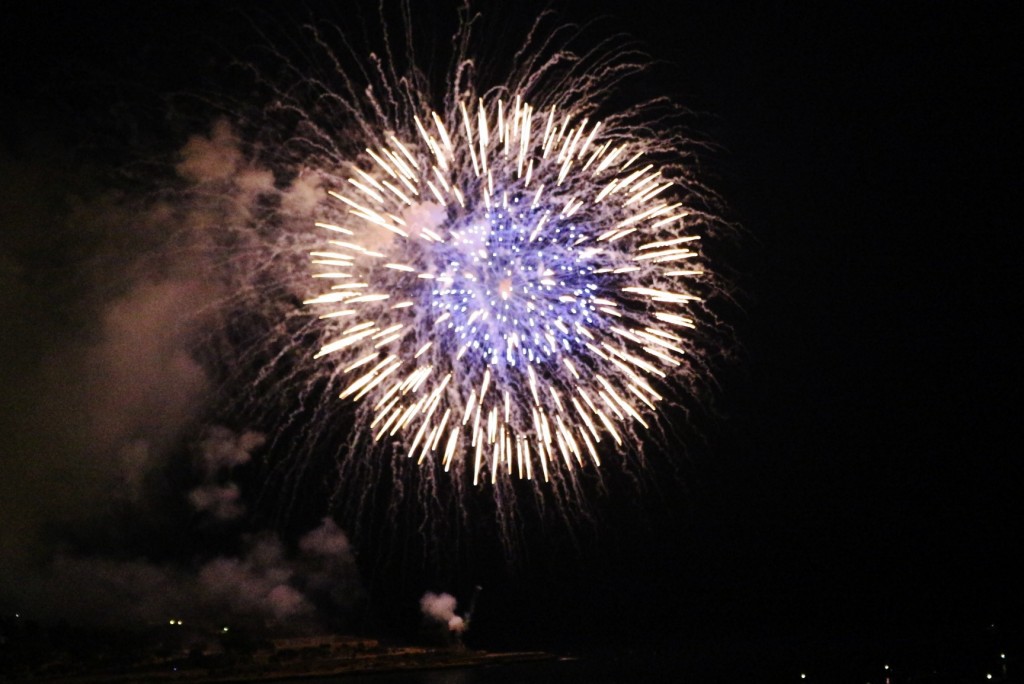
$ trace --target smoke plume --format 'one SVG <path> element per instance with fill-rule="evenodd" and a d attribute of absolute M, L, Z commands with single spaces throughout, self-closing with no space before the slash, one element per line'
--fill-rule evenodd
<path fill-rule="evenodd" d="M 21 603 L 29 605 L 30 615 L 45 621 L 72 616 L 78 624 L 106 626 L 136 626 L 161 624 L 170 619 L 183 619 L 191 623 L 213 623 L 243 619 L 250 624 L 291 630 L 323 627 L 330 617 L 350 615 L 361 594 L 353 558 L 346 544 L 335 544 L 325 550 L 315 551 L 317 542 L 305 543 L 309 537 L 321 538 L 328 522 L 304 536 L 298 554 L 289 554 L 279 538 L 267 532 L 245 537 L 239 554 L 217 556 L 197 565 L 148 562 L 143 559 L 122 559 L 59 552 L 32 580 L 22 585 Z M 328 585 L 335 593 L 322 591 Z M 344 536 L 333 526 L 334 535 Z"/>
<path fill-rule="evenodd" d="M 421 597 L 420 602 L 421 611 L 426 619 L 446 625 L 449 631 L 455 633 L 461 633 L 465 628 L 464 618 L 454 613 L 457 606 L 457 600 L 451 595 L 447 593 L 436 594 L 428 591 Z"/>
<path fill-rule="evenodd" d="M 230 520 L 240 518 L 245 512 L 240 489 L 234 482 L 223 480 L 229 477 L 233 468 L 247 463 L 252 459 L 251 452 L 265 443 L 265 437 L 260 433 L 249 431 L 236 436 L 231 430 L 221 426 L 213 426 L 207 430 L 199 446 L 199 456 L 197 467 L 202 474 L 203 482 L 188 494 L 189 503 L 198 511 L 205 512 L 220 520 Z"/>
<path fill-rule="evenodd" d="M 0 539 L 0 605 L 42 620 L 64 619 L 85 624 L 147 624 L 189 614 L 196 619 L 225 613 L 279 623 L 305 623 L 353 609 L 362 593 L 346 535 L 329 519 L 291 545 L 271 531 L 253 532 L 243 523 L 249 507 L 237 474 L 248 467 L 265 440 L 259 432 L 224 428 L 216 414 L 223 379 L 210 361 L 217 349 L 209 344 L 245 272 L 268 259 L 250 229 L 268 201 L 292 216 L 310 212 L 319 194 L 316 182 L 300 176 L 282 185 L 244 149 L 229 125 L 216 121 L 208 134 L 190 136 L 173 160 L 145 171 L 150 177 L 119 177 L 110 170 L 87 166 L 45 144 L 19 155 L 0 154 L 0 180 L 8 197 L 0 222 L 0 377 L 4 390 L 0 405 L 0 499 L 3 511 Z M 169 531 L 186 535 L 196 521 L 218 522 L 203 548 L 181 551 L 151 542 Z"/>

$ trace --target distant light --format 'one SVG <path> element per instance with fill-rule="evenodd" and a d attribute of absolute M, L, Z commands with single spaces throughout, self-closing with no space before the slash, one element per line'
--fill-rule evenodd
<path fill-rule="evenodd" d="M 171 625 L 175 625 L 177 623 L 173 619 L 169 621 L 170 626 Z"/>
<path fill-rule="evenodd" d="M 1000 656 L 1001 659 L 1005 659 L 1006 657 L 1007 656 L 1003 653 L 1001 653 Z"/>
<path fill-rule="evenodd" d="M 229 628 L 226 626 L 222 628 L 222 631 L 226 633 L 227 632 L 229 631 Z"/>
<path fill-rule="evenodd" d="M 802 678 L 800 679 L 805 679 L 807 674 L 801 673 L 800 677 Z"/>
<path fill-rule="evenodd" d="M 992 679 L 992 674 L 986 674 L 986 679 Z"/>
<path fill-rule="evenodd" d="M 889 665 L 887 664 L 885 664 L 884 667 L 885 670 L 888 670 L 889 669 Z"/>

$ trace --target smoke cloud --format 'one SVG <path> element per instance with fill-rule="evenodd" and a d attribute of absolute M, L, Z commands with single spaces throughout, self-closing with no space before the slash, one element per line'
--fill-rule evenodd
<path fill-rule="evenodd" d="M 176 615 L 212 616 L 221 611 L 280 623 L 310 621 L 351 608 L 362 595 L 347 536 L 329 519 L 292 545 L 270 532 L 242 534 L 247 494 L 235 479 L 265 442 L 260 432 L 224 428 L 215 414 L 221 379 L 210 365 L 210 341 L 239 285 L 238 274 L 267 258 L 250 228 L 268 200 L 297 217 L 311 212 L 322 192 L 316 180 L 300 176 L 279 188 L 271 171 L 252 161 L 227 122 L 215 122 L 209 134 L 189 137 L 156 192 L 117 190 L 110 170 L 88 167 L 45 145 L 19 156 L 0 153 L 0 180 L 8 197 L 0 222 L 0 312 L 5 328 L 0 340 L 0 500 L 3 512 L 0 541 L 0 605 L 45 620 L 116 624 L 162 622 Z M 169 548 L 140 550 L 139 538 L 189 526 L 188 510 L 198 520 L 234 523 L 217 527 L 224 554 L 201 551 L 182 558 Z M 131 177 L 125 188 L 156 181 Z"/>
<path fill-rule="evenodd" d="M 435 622 L 447 625 L 448 630 L 454 633 L 461 633 L 465 628 L 464 618 L 454 613 L 457 606 L 457 600 L 451 595 L 447 593 L 437 594 L 428 591 L 421 597 L 420 602 L 421 611 L 425 618 Z"/>
<path fill-rule="evenodd" d="M 237 485 L 229 483 L 224 485 L 208 484 L 203 485 L 191 491 L 188 497 L 191 504 L 197 511 L 210 513 L 216 518 L 223 520 L 237 519 L 245 513 L 245 506 L 239 501 L 241 493 Z"/>
<path fill-rule="evenodd" d="M 300 544 L 299 554 L 289 554 L 280 540 L 270 533 L 246 537 L 240 554 L 219 556 L 197 565 L 158 564 L 140 559 L 127 560 L 59 553 L 23 587 L 22 602 L 31 606 L 33 617 L 48 620 L 73 616 L 79 624 L 110 626 L 154 625 L 173 619 L 212 623 L 241 619 L 264 626 L 303 630 L 322 626 L 331 618 L 350 616 L 361 595 L 353 557 L 346 546 L 333 545 L 329 554 L 303 551 L 316 545 Z M 322 535 L 320 527 L 306 535 Z M 334 593 L 322 591 L 328 584 Z"/>
<path fill-rule="evenodd" d="M 225 477 L 229 477 L 233 468 L 248 463 L 252 457 L 252 451 L 265 443 L 265 437 L 259 433 L 250 431 L 237 435 L 229 429 L 221 426 L 211 426 L 200 443 L 197 467 L 203 475 L 203 483 L 188 493 L 188 500 L 197 511 L 210 513 L 215 519 L 228 520 L 240 518 L 246 511 L 241 499 L 241 491 L 236 483 L 220 481 Z"/>

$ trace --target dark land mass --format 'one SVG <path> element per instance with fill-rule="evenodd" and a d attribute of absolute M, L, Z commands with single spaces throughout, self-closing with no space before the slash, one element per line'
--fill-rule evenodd
<path fill-rule="evenodd" d="M 456 640 L 446 646 L 412 646 L 384 645 L 374 639 L 329 634 L 283 638 L 255 639 L 224 634 L 220 639 L 203 639 L 194 633 L 185 633 L 183 641 L 176 643 L 166 638 L 155 638 L 156 630 L 146 637 L 119 635 L 119 639 L 79 638 L 74 645 L 59 643 L 61 637 L 22 642 L 22 648 L 7 648 L 0 670 L 0 680 L 61 682 L 72 683 L 156 681 L 213 682 L 251 682 L 430 669 L 471 667 L 553 659 L 553 655 L 539 651 L 502 652 L 498 653 L 468 649 Z"/>
<path fill-rule="evenodd" d="M 696 639 L 670 634 L 639 640 L 623 639 L 602 649 L 561 647 L 551 650 L 527 650 L 510 643 L 502 652 L 469 648 L 442 623 L 425 629 L 410 643 L 329 633 L 282 636 L 252 626 L 217 627 L 167 623 L 140 630 L 85 629 L 62 626 L 43 627 L 30 621 L 0 619 L 0 681 L 26 681 L 77 684 L 143 682 L 266 682 L 312 680 L 365 675 L 396 675 L 387 681 L 432 681 L 426 671 L 477 668 L 469 682 L 582 681 L 600 684 L 635 681 L 750 682 L 811 682 L 895 684 L 951 682 L 1023 682 L 1018 634 L 997 624 L 978 630 L 963 630 L 939 640 L 925 637 L 872 645 L 869 638 L 838 640 L 823 635 L 813 638 L 778 635 L 772 638 Z"/>

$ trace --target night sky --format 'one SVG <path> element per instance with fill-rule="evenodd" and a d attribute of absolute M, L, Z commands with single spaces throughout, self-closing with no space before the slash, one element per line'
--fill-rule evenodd
<path fill-rule="evenodd" d="M 1021 407 L 1020 254 L 1023 119 L 1015 102 L 1024 82 L 1022 21 L 1013 3 L 942 4 L 832 3 L 829 9 L 753 3 L 680 2 L 669 12 L 653 2 L 601 2 L 557 4 L 566 21 L 613 16 L 603 27 L 632 35 L 657 62 L 626 97 L 661 91 L 693 110 L 692 127 L 712 142 L 701 159 L 706 180 L 723 197 L 735 235 L 708 248 L 734 284 L 734 303 L 724 309 L 738 344 L 731 359 L 719 361 L 716 389 L 685 434 L 688 444 L 649 449 L 652 458 L 674 462 L 682 483 L 649 488 L 640 507 L 628 493 L 613 492 L 597 503 L 599 523 L 575 534 L 527 532 L 520 558 L 511 570 L 491 545 L 460 550 L 453 569 L 437 574 L 393 555 L 363 550 L 359 567 L 375 627 L 400 632 L 424 589 L 451 591 L 466 600 L 474 583 L 483 585 L 474 637 L 481 646 L 521 645 L 559 647 L 662 643 L 678 637 L 710 643 L 829 642 L 885 653 L 919 643 L 941 644 L 995 625 L 1010 634 L 1021 631 L 1022 468 L 1018 416 Z M 254 40 L 232 6 L 214 10 L 204 3 L 43 5 L 5 17 L 0 32 L 3 53 L 0 155 L 5 181 L 36 197 L 0 200 L 0 255 L 4 386 L 0 478 L 43 499 L 59 495 L 15 454 L 38 415 L 20 390 L 35 373 L 27 349 L 53 345 L 43 338 L 86 309 L 62 302 L 84 279 L 70 253 L 23 227 L 38 206 L 67 201 L 60 188 L 32 181 L 69 159 L 84 166 L 128 162 L 125 149 L 175 149 L 195 127 L 194 112 L 160 111 L 161 93 L 211 89 L 233 55 L 248 55 Z M 31 525 L 47 517 L 16 510 L 27 498 L 0 500 L 1 516 Z M 34 314 L 36 285 L 57 298 L 56 313 Z M 4 574 L 0 594 L 6 611 L 24 578 Z M 508 3 L 513 28 L 529 14 L 519 3 Z M 49 416 L 56 433 L 73 429 L 59 412 Z M 328 11 L 333 21 L 346 16 L 343 1 Z M 270 16 L 303 15 L 273 7 Z"/>

